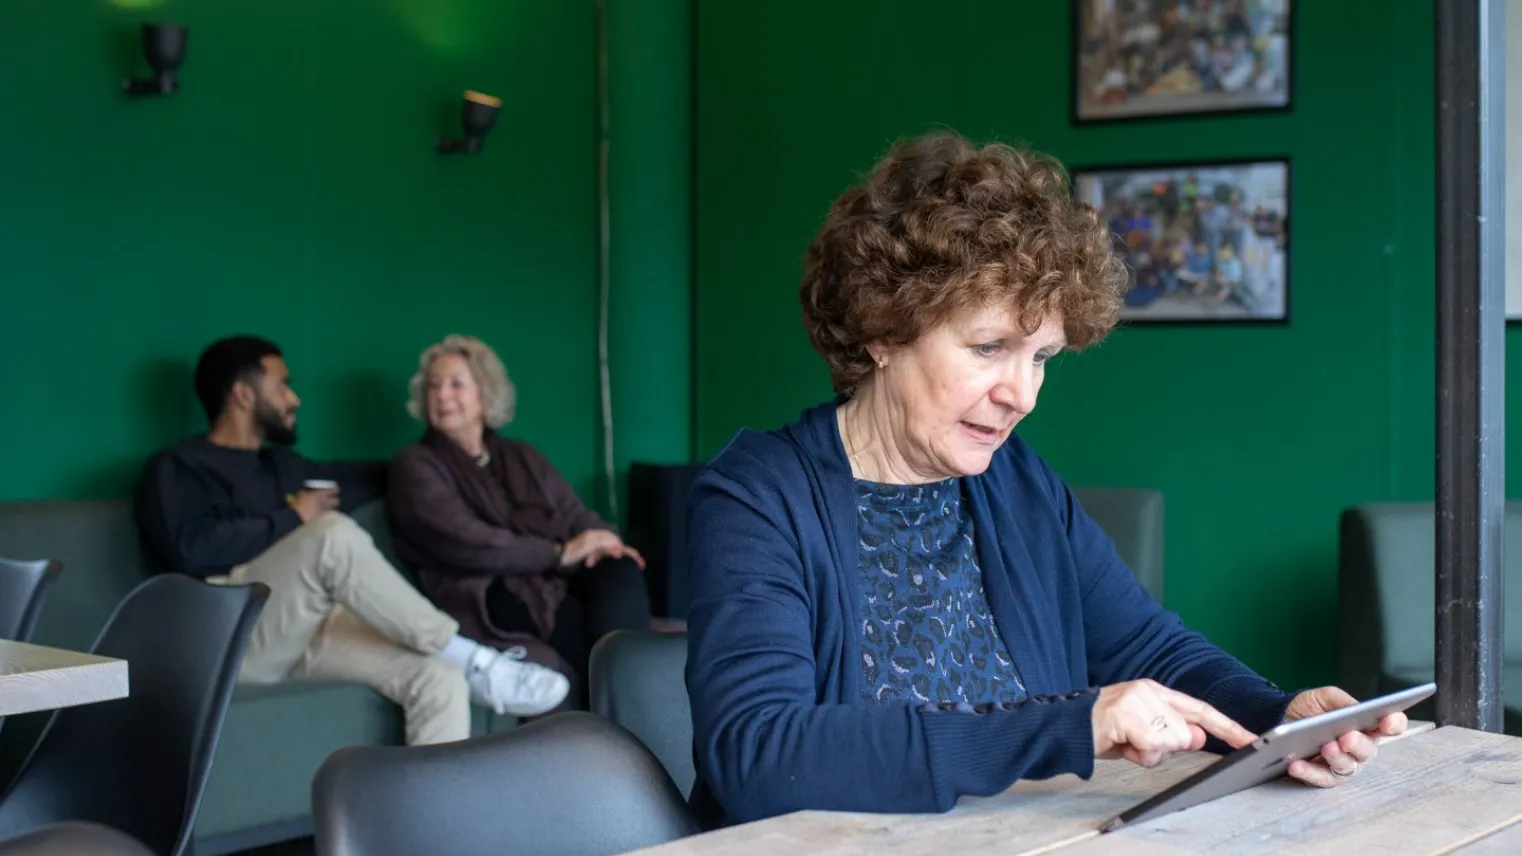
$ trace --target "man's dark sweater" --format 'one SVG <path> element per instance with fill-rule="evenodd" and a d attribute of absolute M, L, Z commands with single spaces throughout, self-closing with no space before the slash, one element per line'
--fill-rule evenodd
<path fill-rule="evenodd" d="M 250 561 L 303 523 L 289 501 L 308 479 L 327 479 L 340 483 L 341 510 L 349 511 L 384 493 L 385 462 L 315 462 L 287 448 L 270 446 L 257 451 L 218 446 L 199 434 L 155 454 L 146 465 L 137 490 L 135 511 L 144 551 L 151 566 L 161 571 L 176 571 L 202 578 L 227 573 L 232 567 Z"/>

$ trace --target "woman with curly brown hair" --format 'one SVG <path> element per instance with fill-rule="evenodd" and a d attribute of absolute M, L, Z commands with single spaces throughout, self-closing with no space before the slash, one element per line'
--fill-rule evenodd
<path fill-rule="evenodd" d="M 691 800 L 710 828 L 805 809 L 905 812 L 945 811 L 962 796 L 997 794 L 1018 780 L 1091 774 L 1096 757 L 1121 757 L 1149 766 L 1176 752 L 1242 746 L 1278 723 L 1354 703 L 1343 691 L 1328 686 L 1291 696 L 1187 628 L 1147 594 L 1061 479 L 1013 431 L 1035 406 L 1047 363 L 1058 352 L 1099 343 L 1116 322 L 1128 276 L 1096 211 L 1072 199 L 1062 168 L 1043 156 L 1002 145 L 976 147 L 954 134 L 938 133 L 900 144 L 863 183 L 838 199 L 808 251 L 800 294 L 808 335 L 829 368 L 837 397 L 779 431 L 742 431 L 698 476 L 690 497 L 689 680 L 698 777 Z M 1314 785 L 1333 786 L 1375 756 L 1375 740 L 1356 731 L 1326 745 L 1320 759 L 1292 763 L 1289 774 Z M 1397 713 L 1379 724 L 1381 734 L 1402 732 L 1406 719 Z"/>

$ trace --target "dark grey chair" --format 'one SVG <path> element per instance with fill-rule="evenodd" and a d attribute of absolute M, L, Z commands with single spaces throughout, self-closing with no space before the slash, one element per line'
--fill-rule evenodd
<path fill-rule="evenodd" d="M 626 729 L 655 754 L 682 794 L 690 793 L 694 777 L 691 712 L 685 681 L 687 633 L 659 633 L 637 630 L 620 630 L 604 635 L 591 650 L 588 680 L 591 710 Z"/>
<path fill-rule="evenodd" d="M 1162 601 L 1164 589 L 1164 496 L 1158 491 L 1145 488 L 1073 486 L 1070 490 L 1086 512 L 1113 541 L 1119 554 L 1145 589 L 1158 601 Z"/>
<path fill-rule="evenodd" d="M 187 850 L 224 717 L 253 627 L 270 592 L 264 585 L 214 586 L 178 574 L 150 577 L 127 594 L 106 622 L 91 652 L 128 661 L 130 690 L 127 698 L 55 711 L 7 792 L 0 799 L 0 837 L 11 837 L 62 821 L 91 821 L 125 832 L 161 856 L 178 856 Z"/>
<path fill-rule="evenodd" d="M 635 461 L 630 463 L 627 483 L 628 499 L 625 540 L 641 552 L 647 563 L 645 578 L 654 616 L 662 618 L 686 618 L 689 598 L 686 523 L 686 504 L 691 485 L 702 468 L 702 463 L 668 464 Z"/>
<path fill-rule="evenodd" d="M 42 827 L 0 842 L 0 856 L 153 856 L 152 851 L 126 834 L 105 826 L 88 822 L 68 821 Z"/>
<path fill-rule="evenodd" d="M 553 715 L 507 731 L 456 742 L 414 747 L 352 747 L 332 754 L 312 783 L 316 847 L 319 856 L 474 856 L 487 853 L 526 856 L 607 856 L 671 841 L 698 832 L 684 800 L 656 758 L 627 731 L 593 713 L 574 711 Z"/>
<path fill-rule="evenodd" d="M 50 589 L 62 571 L 61 563 L 51 560 L 21 561 L 0 557 L 0 639 L 26 642 L 31 640 L 43 604 Z"/>

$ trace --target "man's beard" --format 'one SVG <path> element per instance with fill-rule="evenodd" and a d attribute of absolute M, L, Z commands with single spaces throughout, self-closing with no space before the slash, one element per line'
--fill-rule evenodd
<path fill-rule="evenodd" d="M 296 443 L 297 437 L 295 428 L 286 426 L 283 415 L 267 402 L 261 399 L 258 404 L 254 415 L 256 425 L 265 440 L 275 445 L 286 447 L 292 446 Z"/>

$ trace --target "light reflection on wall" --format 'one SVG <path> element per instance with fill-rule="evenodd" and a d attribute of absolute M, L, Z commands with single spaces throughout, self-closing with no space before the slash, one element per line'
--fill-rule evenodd
<path fill-rule="evenodd" d="M 388 0 L 389 5 L 420 42 L 436 52 L 441 59 L 466 59 L 481 48 L 490 29 L 487 18 L 495 13 L 492 3 L 481 0 Z M 147 11 L 165 6 L 168 0 L 105 0 L 107 5 L 130 11 Z"/>
<path fill-rule="evenodd" d="M 424 44 L 436 51 L 441 58 L 466 58 L 479 49 L 488 30 L 486 18 L 491 4 L 475 0 L 389 0 L 392 7 Z"/>

